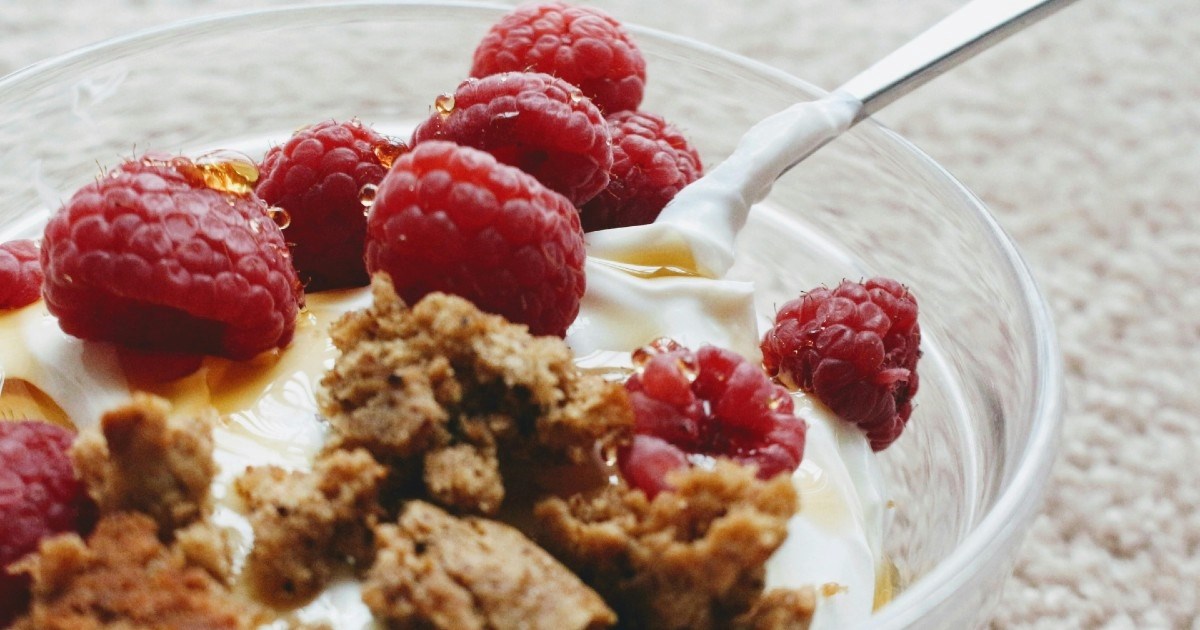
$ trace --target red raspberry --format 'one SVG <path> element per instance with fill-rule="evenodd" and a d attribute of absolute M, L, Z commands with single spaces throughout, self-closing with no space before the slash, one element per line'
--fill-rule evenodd
<path fill-rule="evenodd" d="M 45 301 L 65 332 L 84 339 L 112 341 L 132 347 L 165 352 L 207 353 L 242 359 L 290 342 L 302 294 L 282 233 L 268 215 L 267 206 L 243 185 L 241 194 L 229 191 L 229 175 L 220 164 L 200 165 L 185 158 L 146 157 L 128 162 L 79 190 L 47 225 L 41 253 Z M 225 188 L 210 188 L 205 179 Z"/>
<path fill-rule="evenodd" d="M 646 77 L 645 61 L 641 52 L 619 22 L 599 9 L 555 2 L 519 7 L 496 23 L 479 44 L 474 54 L 471 76 L 480 77 L 511 71 L 536 71 L 556 76 L 578 87 L 605 113 L 636 109 L 641 104 Z"/>
<path fill-rule="evenodd" d="M 30 240 L 17 240 L 0 244 L 0 309 L 9 309 L 23 307 L 37 300 L 40 294 L 43 277 L 37 244 Z"/>
<path fill-rule="evenodd" d="M 669 341 L 661 340 L 634 353 L 634 359 L 639 371 L 625 383 L 636 416 L 634 442 L 620 454 L 619 464 L 626 479 L 652 496 L 667 486 L 664 475 L 687 462 L 690 455 L 721 456 L 758 467 L 758 477 L 765 479 L 794 470 L 802 459 L 808 425 L 794 415 L 793 400 L 784 388 L 774 383 L 757 367 L 734 352 L 706 345 L 694 352 Z"/>
<path fill-rule="evenodd" d="M 816 396 L 844 420 L 855 423 L 865 431 L 875 451 L 883 450 L 898 438 L 911 414 L 911 401 L 918 388 L 917 363 L 921 353 L 917 301 L 907 289 L 893 279 L 875 278 L 862 283 L 846 281 L 833 290 L 819 288 L 785 304 L 777 313 L 774 326 L 764 337 L 761 346 L 767 371 Z"/>
<path fill-rule="evenodd" d="M 651 113 L 626 111 L 610 115 L 607 119 L 612 138 L 613 160 L 609 185 L 581 208 L 581 220 L 585 231 L 590 231 L 652 223 L 669 201 L 684 187 L 697 179 L 703 173 L 699 155 L 678 129 L 659 116 Z"/>
<path fill-rule="evenodd" d="M 532 175 L 549 188 L 564 195 L 575 205 L 581 205 L 607 186 L 613 157 L 608 128 L 599 110 L 571 84 L 546 74 L 528 73 L 507 73 L 462 82 L 452 97 L 441 97 L 436 111 L 413 132 L 413 144 L 432 139 L 447 140 L 487 151 L 503 163 L 517 167 Z"/>
<path fill-rule="evenodd" d="M 479 308 L 527 325 L 534 335 L 563 335 L 577 314 L 585 286 L 583 235 L 575 209 L 567 200 L 518 169 L 501 164 L 485 152 L 447 142 L 431 141 L 419 144 L 399 159 L 382 182 L 368 218 L 366 265 L 372 273 L 381 269 L 391 275 L 398 294 L 411 304 L 433 290 L 456 294 L 473 301 Z"/>
<path fill-rule="evenodd" d="M 67 452 L 73 440 L 73 433 L 60 426 L 40 421 L 0 421 L 0 627 L 5 627 L 27 604 L 29 584 L 27 576 L 10 574 L 5 570 L 10 564 L 36 549 L 40 539 L 64 532 L 83 532 L 90 526 L 94 515 L 94 506 L 87 497 L 82 486 L 76 479 Z"/>
<path fill-rule="evenodd" d="M 369 281 L 362 259 L 365 234 L 364 187 L 377 185 L 404 146 L 378 133 L 356 120 L 342 123 L 327 121 L 299 130 L 283 145 L 270 148 L 263 160 L 256 192 L 267 204 L 286 210 L 291 221 L 284 231 L 300 277 L 309 291 L 363 286 Z"/>

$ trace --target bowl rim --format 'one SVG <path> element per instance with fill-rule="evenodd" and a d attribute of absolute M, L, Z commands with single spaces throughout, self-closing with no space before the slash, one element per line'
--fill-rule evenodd
<path fill-rule="evenodd" d="M 962 196 L 966 206 L 991 243 L 1006 260 L 1022 296 L 1022 308 L 1034 329 L 1031 352 L 1037 369 L 1031 411 L 1033 418 L 1032 428 L 1019 451 L 1014 471 L 1006 480 L 990 508 L 949 555 L 870 618 L 867 628 L 892 628 L 918 625 L 925 613 L 943 605 L 998 554 L 1025 536 L 1032 513 L 1040 508 L 1061 434 L 1063 403 L 1063 362 L 1050 308 L 1030 268 L 1010 236 L 976 195 L 922 150 L 872 117 L 857 124 L 873 129 L 913 159 L 915 168 L 923 169 Z M 468 0 L 356 0 L 344 3 L 328 2 L 239 10 L 199 16 L 169 22 L 98 41 L 31 64 L 0 77 L 0 105 L 12 87 L 52 80 L 78 62 L 103 56 L 105 63 L 157 42 L 189 33 L 194 35 L 232 23 L 272 19 L 273 26 L 304 25 L 304 17 L 336 9 L 341 22 L 369 21 L 371 12 L 387 9 L 402 11 L 421 9 L 508 12 L 514 5 Z M 694 50 L 813 95 L 822 95 L 828 92 L 789 73 L 752 58 L 688 37 L 622 20 L 634 37 L 646 37 Z"/>

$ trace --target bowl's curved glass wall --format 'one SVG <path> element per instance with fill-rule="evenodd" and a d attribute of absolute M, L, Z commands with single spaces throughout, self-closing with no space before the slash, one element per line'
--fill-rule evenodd
<path fill-rule="evenodd" d="M 888 275 L 908 284 L 920 300 L 925 344 L 918 408 L 904 437 L 882 455 L 896 505 L 887 549 L 906 590 L 875 617 L 878 625 L 962 628 L 977 622 L 995 601 L 1035 507 L 1058 433 L 1058 360 L 1046 310 L 1016 252 L 975 198 L 925 156 L 888 131 L 868 121 L 786 174 L 739 238 L 739 261 L 731 274 L 758 282 L 763 313 L 816 284 L 875 275 Z M 468 70 L 472 46 L 505 7 L 377 3 L 256 13 L 194 22 L 93 47 L 16 73 L 0 82 L 0 239 L 37 236 L 50 211 L 106 166 L 147 150 L 194 154 L 216 148 L 240 148 L 254 157 L 298 127 L 323 119 L 356 117 L 397 133 L 427 114 L 436 94 L 451 91 Z M 691 135 L 707 164 L 719 162 L 754 121 L 819 92 L 794 78 L 708 47 L 659 33 L 633 29 L 648 58 L 649 80 L 644 108 L 667 116 Z"/>

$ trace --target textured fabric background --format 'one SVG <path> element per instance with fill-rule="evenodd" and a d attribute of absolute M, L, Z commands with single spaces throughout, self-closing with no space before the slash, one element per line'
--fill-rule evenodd
<path fill-rule="evenodd" d="M 1195 0 L 1081 0 L 1078 4 L 993 49 L 886 110 L 882 118 L 948 168 L 988 204 L 1021 247 L 1053 305 L 1066 362 L 1067 410 L 1063 447 L 1043 509 L 1026 542 L 993 624 L 997 627 L 1068 628 L 1200 628 L 1200 397 L 1200 77 L 1200 4 Z M 957 0 L 758 0 L 752 2 L 595 0 L 619 17 L 710 42 L 774 65 L 823 86 L 833 87 L 961 3 Z M 189 16 L 279 4 L 269 0 L 0 0 L 0 73 L 105 37 Z"/>

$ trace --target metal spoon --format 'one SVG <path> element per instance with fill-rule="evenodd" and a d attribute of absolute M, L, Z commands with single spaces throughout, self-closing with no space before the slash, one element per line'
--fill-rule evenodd
<path fill-rule="evenodd" d="M 973 0 L 842 85 L 837 91 L 853 96 L 863 105 L 855 122 L 869 116 L 892 102 L 1011 35 L 1075 1 L 1071 0 Z"/>
<path fill-rule="evenodd" d="M 693 269 L 699 274 L 714 278 L 722 276 L 733 263 L 733 241 L 746 220 L 750 207 L 767 196 L 774 181 L 807 156 L 876 111 L 1014 33 L 1076 0 L 973 0 L 842 85 L 826 98 L 792 106 L 759 122 L 743 136 L 734 152 L 723 162 L 683 190 L 672 200 L 653 224 L 589 233 L 587 240 L 590 257 L 638 264 L 649 250 L 660 253 L 656 258 L 673 260 L 676 266 Z"/>

